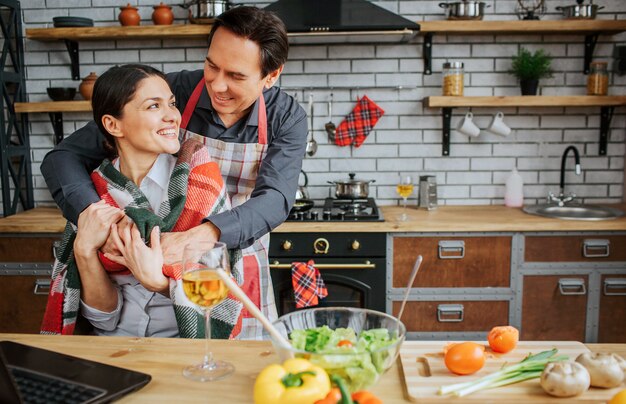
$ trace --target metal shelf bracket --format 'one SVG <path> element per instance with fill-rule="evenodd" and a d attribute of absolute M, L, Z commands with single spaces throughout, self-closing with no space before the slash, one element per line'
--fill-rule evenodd
<path fill-rule="evenodd" d="M 55 145 L 59 144 L 63 139 L 64 136 L 63 131 L 63 118 L 61 112 L 50 112 L 49 115 L 53 127 L 54 135 L 54 141 Z"/>
<path fill-rule="evenodd" d="M 80 80 L 80 68 L 79 59 L 78 42 L 66 39 L 64 39 L 70 57 L 71 65 L 71 72 L 73 80 Z"/>
<path fill-rule="evenodd" d="M 432 75 L 432 41 L 433 33 L 426 33 L 424 37 L 423 46 L 423 52 L 422 50 L 424 65 L 424 75 Z"/>
<path fill-rule="evenodd" d="M 444 107 L 442 110 L 442 120 L 443 124 L 442 139 L 442 156 L 450 156 L 450 142 L 451 122 L 452 108 L 448 107 Z"/>
<path fill-rule="evenodd" d="M 594 51 L 598 38 L 599 34 L 590 34 L 585 36 L 584 60 L 584 64 L 583 69 L 584 74 L 588 74 L 590 70 L 590 66 L 593 56 Z"/>
<path fill-rule="evenodd" d="M 607 155 L 607 147 L 608 137 L 610 129 L 610 122 L 611 122 L 615 106 L 605 106 L 601 108 L 601 121 L 600 128 L 599 151 L 599 155 Z"/>

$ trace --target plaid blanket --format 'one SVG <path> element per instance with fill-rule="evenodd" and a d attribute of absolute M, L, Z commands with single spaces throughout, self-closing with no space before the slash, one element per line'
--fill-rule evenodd
<path fill-rule="evenodd" d="M 125 212 L 136 224 L 144 240 L 149 240 L 149 234 L 154 226 L 159 226 L 162 232 L 183 231 L 201 224 L 203 219 L 211 215 L 230 209 L 230 203 L 218 165 L 211 160 L 205 147 L 197 141 L 187 140 L 182 145 L 168 185 L 168 196 L 161 204 L 158 215 L 152 211 L 147 199 L 138 186 L 115 169 L 110 161 L 106 160 L 92 173 L 92 179 L 98 193 L 109 205 L 123 208 Z M 80 278 L 73 254 L 73 245 L 76 235 L 76 227 L 68 221 L 61 244 L 56 252 L 56 258 L 53 268 L 51 288 L 41 329 L 41 334 L 73 334 L 80 306 Z M 182 288 L 182 267 L 178 264 L 163 267 L 163 273 L 170 278 L 170 292 L 180 336 L 186 338 L 204 338 L 204 323 L 201 313 L 186 297 Z M 228 298 L 211 310 L 211 338 L 234 338 L 233 327 L 242 321 L 242 303 L 229 293 Z M 230 250 L 231 272 L 238 284 L 243 284 L 243 258 L 240 250 Z M 103 264 L 113 280 L 116 276 L 131 273 L 125 268 L 121 268 L 104 259 Z M 111 193 L 113 189 L 123 193 L 126 197 L 114 199 Z M 120 205 L 119 199 L 129 200 L 125 207 Z"/>

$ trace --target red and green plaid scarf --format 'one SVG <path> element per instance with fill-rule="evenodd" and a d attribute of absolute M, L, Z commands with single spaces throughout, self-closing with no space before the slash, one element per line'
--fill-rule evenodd
<path fill-rule="evenodd" d="M 110 161 L 106 160 L 91 174 L 97 193 L 110 205 L 123 208 L 125 212 L 137 225 L 143 239 L 148 239 L 153 226 L 159 226 L 162 232 L 184 231 L 200 224 L 208 216 L 230 209 L 230 203 L 218 165 L 210 159 L 208 152 L 200 142 L 188 140 L 182 144 L 168 187 L 168 198 L 161 204 L 158 215 L 153 212 L 147 199 L 138 186 L 115 169 Z M 76 235 L 76 227 L 68 221 L 53 267 L 52 283 L 41 329 L 41 334 L 73 334 L 80 307 L 80 276 L 74 260 L 73 245 Z M 204 322 L 201 314 L 185 295 L 182 288 L 182 271 L 179 263 L 171 266 L 165 265 L 162 272 L 170 278 L 170 296 L 173 302 L 180 338 L 204 338 Z M 234 338 L 233 329 L 242 319 L 242 303 L 230 294 L 227 299 L 211 310 L 211 338 Z M 241 250 L 229 250 L 233 277 L 239 284 L 243 284 L 243 261 Z M 120 268 L 104 258 L 103 265 L 113 279 L 117 275 L 131 273 L 125 268 Z M 109 193 L 113 189 L 125 193 L 132 202 L 122 207 Z"/>

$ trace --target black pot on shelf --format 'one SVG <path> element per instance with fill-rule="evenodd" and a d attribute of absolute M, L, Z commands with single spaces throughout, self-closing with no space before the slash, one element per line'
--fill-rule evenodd
<path fill-rule="evenodd" d="M 521 79 L 520 82 L 521 94 L 524 95 L 537 95 L 537 93 L 539 81 L 538 79 Z"/>

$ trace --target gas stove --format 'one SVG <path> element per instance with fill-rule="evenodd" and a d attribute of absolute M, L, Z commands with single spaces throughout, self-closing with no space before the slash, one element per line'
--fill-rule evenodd
<path fill-rule="evenodd" d="M 333 222 L 342 221 L 384 221 L 382 213 L 376 204 L 373 198 L 357 199 L 344 199 L 326 198 L 322 206 L 315 205 L 310 209 L 305 211 L 297 212 L 292 211 L 286 221 L 312 221 L 316 222 L 329 221 Z"/>

